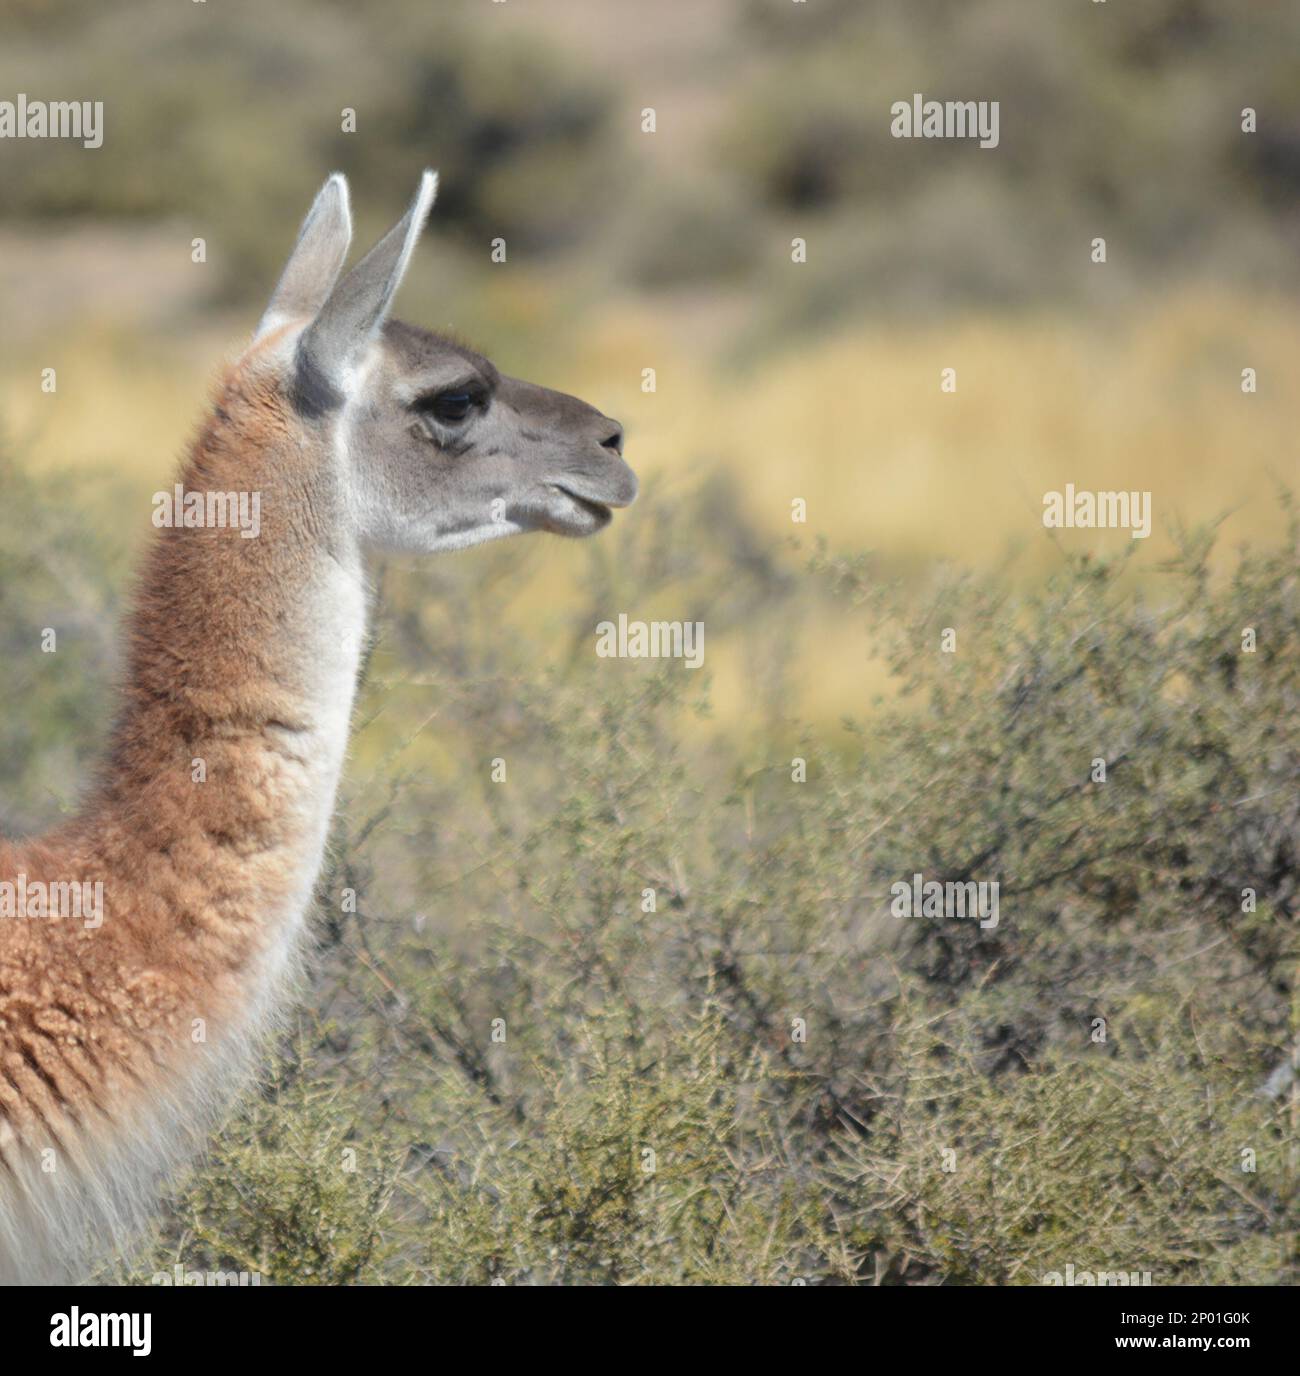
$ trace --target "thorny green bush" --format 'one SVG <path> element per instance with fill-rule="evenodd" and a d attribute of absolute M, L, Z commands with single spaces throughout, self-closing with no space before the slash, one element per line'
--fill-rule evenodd
<path fill-rule="evenodd" d="M 716 493 L 669 511 L 655 505 L 593 547 L 583 596 L 543 625 L 511 620 L 510 590 L 535 554 L 526 544 L 385 574 L 385 608 L 358 713 L 359 737 L 313 925 L 312 983 L 274 1072 L 221 1132 L 125 1275 L 185 1269 L 258 1272 L 266 1283 L 1035 1283 L 1066 1268 L 1151 1273 L 1154 1283 L 1296 1281 L 1300 1092 L 1284 1071 L 1300 1033 L 1296 999 L 1300 664 L 1299 532 L 1212 572 L 1210 534 L 1193 532 L 1161 572 L 1066 555 L 1051 582 L 1031 592 L 981 576 L 891 588 L 869 560 L 763 552 L 739 524 L 723 541 L 704 538 Z M 670 599 L 752 656 L 758 731 L 738 734 L 708 717 L 707 669 L 594 656 L 596 621 Z M 846 634 L 835 652 L 885 655 L 897 687 L 839 731 L 792 721 L 782 691 L 786 666 L 830 648 L 801 640 L 802 612 L 836 598 Z M 893 915 L 890 886 L 914 875 L 1000 883 L 999 923 Z M 23 708 L 41 744 L 69 731 L 76 757 L 97 730 L 89 685 L 84 716 L 32 690 Z M 45 515 L 34 488 L 0 525 L 3 567 Z M 45 584 L 0 599 L 5 644 L 44 613 Z M 10 751 L 1 762 L 5 790 L 23 789 L 37 752 Z M 70 548 L 61 575 L 90 578 L 89 556 Z"/>

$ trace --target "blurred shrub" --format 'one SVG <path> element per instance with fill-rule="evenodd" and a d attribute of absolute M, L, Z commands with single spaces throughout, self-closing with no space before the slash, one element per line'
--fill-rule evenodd
<path fill-rule="evenodd" d="M 870 6 L 774 7 L 751 0 L 748 27 L 768 61 L 755 63 L 748 90 L 737 96 L 721 141 L 722 160 L 734 177 L 813 245 L 807 274 L 824 283 L 816 299 L 834 311 L 969 300 L 1020 300 L 1097 290 L 1086 270 L 1093 235 L 1109 240 L 1108 275 L 1133 289 L 1186 272 L 1257 282 L 1297 279 L 1286 226 L 1276 218 L 1300 167 L 1300 102 L 1280 54 L 1296 48 L 1300 18 L 1264 1 L 1231 7 L 1174 0 L 1115 11 L 1092 5 L 1027 8 L 1013 0 L 913 5 L 891 0 Z M 928 99 L 998 101 L 1001 143 L 985 151 L 972 140 L 894 139 L 889 107 L 919 92 Z M 1259 110 L 1259 133 L 1241 132 L 1241 110 L 1247 103 Z M 808 311 L 802 279 L 785 304 L 788 312 Z M 1233 195 L 1206 195 L 1211 186 L 1232 187 Z"/>
<path fill-rule="evenodd" d="M 761 230 L 750 203 L 730 184 L 711 177 L 677 182 L 663 187 L 649 206 L 637 207 L 637 215 L 627 218 L 621 237 L 626 277 L 639 286 L 650 289 L 685 284 L 720 286 L 743 282 L 759 259 Z"/>
<path fill-rule="evenodd" d="M 610 98 L 601 84 L 536 44 L 496 36 L 492 26 L 460 22 L 396 0 L 364 7 L 288 3 L 271 7 L 244 0 L 212 10 L 154 0 L 135 3 L 79 18 L 71 34 L 60 7 L 33 11 L 0 60 L 6 90 L 52 90 L 105 102 L 105 139 L 96 151 L 69 142 L 13 142 L 6 153 L 7 213 L 19 217 L 88 215 L 179 220 L 186 233 L 209 239 L 209 256 L 227 296 L 260 295 L 278 271 L 290 240 L 269 231 L 275 224 L 296 225 L 327 172 L 337 167 L 350 175 L 362 224 L 357 237 L 386 228 L 424 165 L 442 168 L 438 221 L 488 254 L 488 239 L 501 234 L 518 247 L 549 248 L 600 221 L 613 191 L 601 147 Z M 356 133 L 342 133 L 343 110 L 354 110 Z M 55 50 L 47 40 L 54 31 L 64 39 Z"/>
<path fill-rule="evenodd" d="M 360 195 L 370 192 L 379 204 L 412 178 L 412 168 L 426 164 L 440 169 L 438 212 L 487 254 L 490 240 L 500 235 L 521 249 L 552 249 L 604 222 L 619 188 L 609 177 L 607 152 L 609 92 L 569 66 L 558 54 L 526 43 L 488 40 L 480 26 L 460 25 L 432 36 L 410 21 L 405 41 L 391 55 L 393 69 L 372 103 L 363 159 L 354 156 L 354 140 L 340 133 L 332 141 L 331 160 L 354 174 Z"/>
<path fill-rule="evenodd" d="M 0 715 L 0 828 L 12 834 L 48 826 L 75 805 L 80 788 L 100 748 L 111 705 L 116 656 L 112 636 L 110 577 L 123 571 L 123 548 L 107 538 L 87 513 L 105 494 L 102 480 L 64 478 L 60 484 L 33 480 L 0 448 L 0 701 L 6 708 Z"/>

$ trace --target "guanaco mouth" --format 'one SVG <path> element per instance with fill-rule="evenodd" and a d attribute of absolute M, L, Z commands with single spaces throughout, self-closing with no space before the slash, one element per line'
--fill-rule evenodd
<path fill-rule="evenodd" d="M 612 509 L 608 504 L 585 496 L 560 483 L 552 483 L 553 487 L 602 523 L 609 521 L 612 517 Z"/>

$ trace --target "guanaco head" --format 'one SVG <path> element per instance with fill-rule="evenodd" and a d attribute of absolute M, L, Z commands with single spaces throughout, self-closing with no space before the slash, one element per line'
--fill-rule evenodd
<path fill-rule="evenodd" d="M 535 529 L 576 537 L 594 534 L 610 522 L 612 509 L 632 503 L 638 481 L 622 457 L 622 425 L 575 397 L 505 375 L 484 357 L 443 336 L 387 317 L 434 199 L 437 175 L 425 171 L 409 211 L 346 275 L 340 276 L 352 233 L 347 183 L 340 173 L 330 177 L 316 198 L 254 338 L 273 351 L 283 369 L 285 397 L 306 433 L 327 440 L 331 461 L 342 466 L 359 540 L 378 549 L 424 552 L 452 549 Z"/>

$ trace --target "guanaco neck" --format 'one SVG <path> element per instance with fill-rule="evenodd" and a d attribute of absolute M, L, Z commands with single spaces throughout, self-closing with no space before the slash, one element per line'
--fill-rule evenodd
<path fill-rule="evenodd" d="M 318 876 L 342 766 L 365 634 L 366 589 L 360 553 L 347 528 L 344 478 L 334 446 L 289 410 L 272 378 L 237 370 L 227 377 L 179 479 L 185 492 L 258 493 L 261 531 L 251 539 L 235 528 L 162 528 L 152 537 L 129 626 L 128 668 L 122 705 L 100 787 L 82 822 L 123 897 L 107 896 L 108 916 L 156 952 L 158 959 L 210 980 L 265 983 L 283 970 Z"/>

